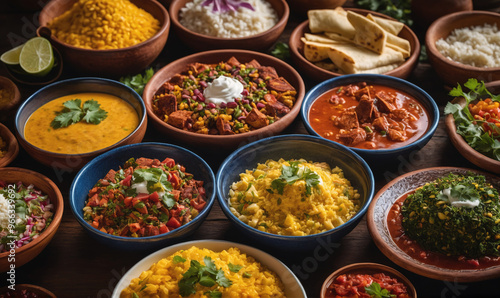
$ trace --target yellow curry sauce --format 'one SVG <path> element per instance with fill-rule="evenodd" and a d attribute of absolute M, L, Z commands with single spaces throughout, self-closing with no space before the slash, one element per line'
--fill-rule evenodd
<path fill-rule="evenodd" d="M 48 151 L 65 154 L 78 154 L 92 152 L 112 145 L 124 138 L 134 131 L 139 124 L 139 116 L 133 107 L 125 101 L 120 98 L 113 95 L 102 93 L 79 93 L 65 96 L 55 99 L 38 108 L 30 117 L 25 126 L 24 134 L 27 141 L 35 146 Z M 99 124 L 91 124 L 84 122 L 79 122 L 63 128 L 53 129 L 50 124 L 57 114 L 64 108 L 63 103 L 77 98 L 84 102 L 91 99 L 96 100 L 107 113 L 107 117 Z"/>

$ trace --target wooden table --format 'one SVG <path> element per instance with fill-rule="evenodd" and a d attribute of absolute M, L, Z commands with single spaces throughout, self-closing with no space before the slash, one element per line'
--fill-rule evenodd
<path fill-rule="evenodd" d="M 133 253 L 115 250 L 100 244 L 90 237 L 76 221 L 67 203 L 69 187 L 75 174 L 64 173 L 36 162 L 21 149 L 20 154 L 11 166 L 26 168 L 41 172 L 57 183 L 66 199 L 64 214 L 59 230 L 51 242 L 40 255 L 27 264 L 16 269 L 16 284 L 26 283 L 39 285 L 52 291 L 59 297 L 109 297 L 118 281 L 128 269 L 153 251 L 137 252 Z M 499 288 L 498 280 L 493 280 L 474 283 L 460 283 L 439 281 L 419 276 L 396 265 L 381 253 L 370 237 L 365 218 L 359 225 L 339 243 L 326 247 L 321 247 L 319 253 L 322 257 L 314 257 L 313 252 L 296 254 L 279 251 L 270 250 L 265 247 L 255 246 L 272 254 L 281 260 L 293 270 L 302 283 L 309 297 L 319 297 L 319 290 L 324 279 L 338 267 L 357 262 L 375 262 L 392 266 L 406 275 L 416 287 L 419 297 L 497 297 Z M 444 128 L 443 116 L 441 117 L 437 131 L 425 147 L 409 156 L 400 158 L 382 168 L 373 168 L 376 184 L 376 191 L 395 177 L 413 170 L 439 166 L 456 166 L 476 168 L 458 153 L 449 140 Z M 0 53 L 5 51 L 35 35 L 37 12 L 0 12 Z M 216 202 L 207 219 L 198 231 L 188 239 L 222 239 L 252 245 L 254 245 L 239 234 L 222 212 Z M 429 64 L 421 62 L 408 80 L 423 88 L 435 99 L 441 110 L 449 99 L 447 92 Z M 153 66 L 157 69 L 178 58 L 192 52 L 181 44 L 172 31 L 163 52 Z M 208 151 L 201 147 L 187 147 L 204 158 L 216 173 L 220 162 L 228 155 L 213 151 Z M 293 14 L 285 31 L 279 41 L 287 42 L 291 32 L 304 18 Z M 153 127 L 149 127 L 144 141 L 157 141 L 185 145 L 174 140 L 168 140 L 157 133 Z M 284 133 L 296 133 L 307 134 L 299 116 L 295 121 Z M 19 85 L 24 100 L 39 87 Z M 4 115 L 0 117 L 6 125 L 13 129 L 13 115 Z M 70 69 L 65 69 L 62 78 L 69 78 L 75 76 Z M 8 285 L 6 274 L 1 274 L 0 286 Z M 305 79 L 307 90 L 316 84 Z M 6 70 L 2 67 L 0 75 L 6 75 Z"/>

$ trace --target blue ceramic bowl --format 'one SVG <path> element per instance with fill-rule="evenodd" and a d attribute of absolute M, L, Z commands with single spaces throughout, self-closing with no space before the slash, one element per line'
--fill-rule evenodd
<path fill-rule="evenodd" d="M 216 182 L 218 199 L 219 204 L 226 215 L 237 228 L 247 236 L 263 245 L 277 249 L 284 249 L 298 251 L 310 250 L 326 243 L 337 243 L 341 238 L 354 229 L 366 212 L 374 194 L 374 178 L 371 170 L 365 161 L 350 149 L 331 141 L 310 135 L 282 135 L 259 140 L 240 148 L 227 157 L 218 170 Z M 281 158 L 286 160 L 302 158 L 314 162 L 327 162 L 332 168 L 337 166 L 343 170 L 345 176 L 358 191 L 363 202 L 360 210 L 347 222 L 331 230 L 316 234 L 304 236 L 290 236 L 276 235 L 258 230 L 242 222 L 231 212 L 228 203 L 230 186 L 239 179 L 239 174 L 256 167 L 258 163 L 263 163 L 269 159 L 277 160 Z"/>
<path fill-rule="evenodd" d="M 69 198 L 70 207 L 77 220 L 90 235 L 99 241 L 116 249 L 129 250 L 135 250 L 158 249 L 178 242 L 194 232 L 201 224 L 209 213 L 215 199 L 214 183 L 215 179 L 213 172 L 207 163 L 197 155 L 190 151 L 175 145 L 160 143 L 140 143 L 120 147 L 109 151 L 95 158 L 81 169 L 75 177 L 70 187 Z M 206 192 L 206 206 L 192 221 L 167 233 L 153 236 L 135 238 L 110 235 L 94 228 L 83 219 L 83 211 L 89 190 L 95 185 L 97 181 L 105 176 L 110 169 L 118 170 L 131 157 L 138 158 L 143 157 L 163 160 L 168 157 L 172 158 L 179 164 L 183 165 L 189 173 L 193 174 L 195 179 L 203 181 Z"/>
<path fill-rule="evenodd" d="M 406 156 L 412 152 L 417 151 L 424 147 L 433 135 L 437 127 L 439 120 L 439 109 L 432 97 L 419 87 L 405 80 L 391 76 L 374 74 L 355 74 L 351 75 L 345 75 L 327 80 L 315 86 L 306 94 L 301 107 L 301 116 L 306 129 L 310 134 L 321 137 L 311 126 L 309 120 L 309 114 L 311 106 L 318 97 L 324 93 L 336 87 L 361 82 L 366 82 L 369 84 L 374 84 L 388 86 L 405 92 L 412 96 L 422 104 L 427 111 L 429 122 L 427 130 L 419 139 L 414 142 L 398 148 L 390 149 L 368 149 L 350 148 L 366 160 L 371 165 L 377 165 L 382 162 L 394 159 L 395 161 L 398 156 Z"/>
<path fill-rule="evenodd" d="M 18 140 L 22 147 L 36 160 L 61 172 L 75 171 L 79 169 L 93 158 L 113 148 L 125 145 L 142 142 L 147 126 L 147 115 L 145 105 L 139 94 L 129 87 L 117 81 L 108 79 L 93 77 L 84 77 L 64 80 L 51 84 L 40 89 L 23 102 L 17 111 L 15 119 L 15 127 Z M 24 131 L 26 123 L 32 113 L 43 105 L 50 101 L 63 96 L 79 93 L 86 93 L 88 92 L 105 93 L 113 95 L 118 97 L 129 103 L 135 110 L 139 117 L 139 126 L 127 136 L 121 140 L 110 146 L 92 152 L 77 154 L 64 154 L 48 151 L 35 146 L 28 142 L 24 136 Z"/>

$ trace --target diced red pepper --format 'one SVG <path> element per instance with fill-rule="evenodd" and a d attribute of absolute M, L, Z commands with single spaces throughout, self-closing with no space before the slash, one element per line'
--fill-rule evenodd
<path fill-rule="evenodd" d="M 125 177 L 120 183 L 121 185 L 125 186 L 129 186 L 131 185 L 131 181 L 132 175 L 129 175 Z"/>
<path fill-rule="evenodd" d="M 159 195 L 156 191 L 154 192 L 153 193 L 149 195 L 149 200 L 155 203 L 159 202 Z"/>
<path fill-rule="evenodd" d="M 138 199 L 136 200 L 145 201 L 149 199 L 150 195 L 146 193 L 140 193 L 134 198 Z"/>
<path fill-rule="evenodd" d="M 166 159 L 162 161 L 162 164 L 166 165 L 167 167 L 171 168 L 175 166 L 175 160 L 171 158 L 166 158 Z"/>
<path fill-rule="evenodd" d="M 164 224 L 163 223 L 159 225 L 159 233 L 162 234 L 167 233 L 169 232 L 169 228 Z"/>
<path fill-rule="evenodd" d="M 140 229 L 141 227 L 139 223 L 131 223 L 128 225 L 129 227 L 130 232 L 134 233 Z"/>
<path fill-rule="evenodd" d="M 171 217 L 167 223 L 166 225 L 169 227 L 174 228 L 174 229 L 180 227 L 181 225 L 179 221 L 174 217 Z"/>
<path fill-rule="evenodd" d="M 193 199 L 190 201 L 190 205 L 197 210 L 200 211 L 205 207 L 206 203 L 203 199 Z"/>
<path fill-rule="evenodd" d="M 172 185 L 175 189 L 176 188 L 180 185 L 181 180 L 176 171 L 170 171 L 169 174 L 168 180 Z"/>
<path fill-rule="evenodd" d="M 125 196 L 124 201 L 125 206 L 129 207 L 130 206 L 132 205 L 132 199 L 134 198 L 130 197 L 126 197 Z"/>

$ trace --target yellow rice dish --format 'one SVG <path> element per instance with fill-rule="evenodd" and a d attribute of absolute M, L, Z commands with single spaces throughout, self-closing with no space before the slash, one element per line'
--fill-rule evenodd
<path fill-rule="evenodd" d="M 359 193 L 343 175 L 342 169 L 336 167 L 332 169 L 325 163 L 312 163 L 304 160 L 288 161 L 281 159 L 279 161 L 269 160 L 262 164 L 258 164 L 257 168 L 240 174 L 240 181 L 233 183 L 229 192 L 229 205 L 232 213 L 245 223 L 259 230 L 273 234 L 293 236 L 302 236 L 320 233 L 338 227 L 347 221 L 359 211 L 361 205 Z"/>
<path fill-rule="evenodd" d="M 155 263 L 149 270 L 142 272 L 140 276 L 132 280 L 129 286 L 122 291 L 120 297 L 124 298 L 135 297 L 209 297 L 210 293 L 219 292 L 222 297 L 285 297 L 283 284 L 279 277 L 273 272 L 267 269 L 252 257 L 240 252 L 239 248 L 231 248 L 218 252 L 194 246 L 186 250 L 179 251 Z M 194 270 L 192 263 L 197 261 L 202 267 L 207 265 L 207 257 L 211 259 L 211 263 L 216 265 L 214 269 L 223 273 L 218 272 L 217 276 L 223 276 L 226 280 L 223 287 L 217 283 L 210 287 L 197 283 L 193 286 L 191 295 L 181 295 L 180 291 L 185 291 L 187 278 L 183 280 L 188 271 L 200 272 L 205 269 Z"/>

